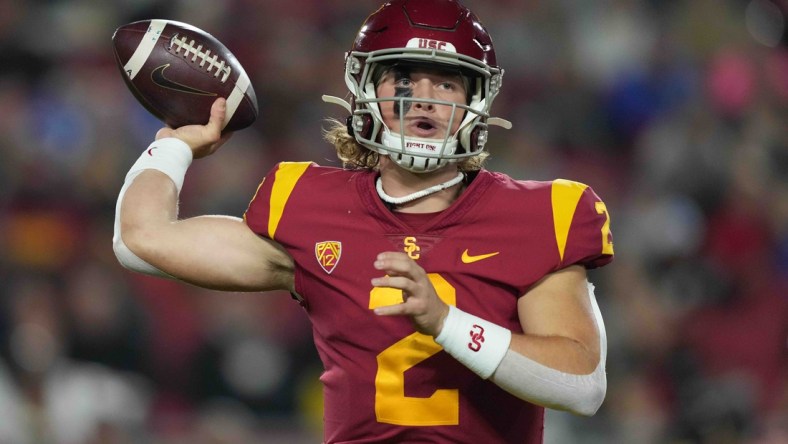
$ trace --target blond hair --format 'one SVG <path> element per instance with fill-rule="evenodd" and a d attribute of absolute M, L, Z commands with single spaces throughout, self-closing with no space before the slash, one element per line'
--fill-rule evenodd
<path fill-rule="evenodd" d="M 344 167 L 350 169 L 376 169 L 378 166 L 380 154 L 365 147 L 357 142 L 354 136 L 349 134 L 346 124 L 336 119 L 331 118 L 326 120 L 328 127 L 323 132 L 324 141 L 325 140 L 334 146 L 338 157 L 342 162 Z M 475 156 L 462 159 L 456 163 L 459 171 L 466 172 L 475 171 L 482 168 L 490 153 L 483 151 Z"/>

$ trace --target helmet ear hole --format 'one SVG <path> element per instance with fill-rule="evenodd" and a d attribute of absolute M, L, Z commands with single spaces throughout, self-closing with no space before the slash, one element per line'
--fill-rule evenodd
<path fill-rule="evenodd" d="M 353 123 L 353 117 L 354 116 L 350 115 L 346 117 L 346 125 L 347 131 L 350 136 L 355 136 L 355 132 L 353 128 L 352 121 Z"/>
<path fill-rule="evenodd" d="M 459 137 L 460 147 L 467 153 L 473 152 L 476 147 L 476 137 L 478 134 L 478 127 L 472 126 L 463 128 L 460 132 Z"/>
<path fill-rule="evenodd" d="M 367 114 L 364 115 L 349 115 L 346 120 L 346 123 L 348 134 L 355 137 L 360 137 L 367 140 L 370 137 L 372 129 L 372 117 Z"/>
<path fill-rule="evenodd" d="M 461 130 L 459 137 L 461 148 L 465 150 L 466 153 L 477 153 L 483 150 L 486 143 L 487 135 L 487 130 L 478 125 L 472 125 L 474 126 L 467 127 Z"/>

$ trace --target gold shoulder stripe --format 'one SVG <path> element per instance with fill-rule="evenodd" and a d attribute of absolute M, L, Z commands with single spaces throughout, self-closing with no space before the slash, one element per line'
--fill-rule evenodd
<path fill-rule="evenodd" d="M 552 184 L 551 195 L 553 216 L 555 235 L 560 257 L 563 262 L 563 259 L 570 228 L 577 205 L 587 185 L 563 179 L 555 179 Z"/>
<path fill-rule="evenodd" d="M 297 182 L 311 164 L 311 162 L 282 162 L 276 171 L 270 197 L 270 202 L 269 206 L 270 210 L 268 225 L 268 233 L 270 238 L 273 239 L 284 210 L 286 204 Z"/>

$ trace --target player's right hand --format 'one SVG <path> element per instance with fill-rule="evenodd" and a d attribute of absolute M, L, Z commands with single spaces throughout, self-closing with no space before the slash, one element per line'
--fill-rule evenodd
<path fill-rule="evenodd" d="M 418 332 L 435 337 L 439 335 L 445 319 L 449 312 L 449 306 L 439 298 L 425 270 L 403 252 L 383 252 L 378 255 L 374 264 L 375 268 L 385 273 L 385 276 L 373 278 L 371 284 L 376 287 L 393 288 L 402 290 L 403 302 L 375 308 L 374 312 L 378 315 L 385 316 L 409 316 Z"/>
<path fill-rule="evenodd" d="M 231 137 L 232 133 L 227 133 L 223 135 L 221 131 L 223 127 L 225 116 L 226 100 L 220 97 L 212 105 L 208 123 L 204 125 L 188 125 L 176 129 L 168 127 L 163 128 L 158 131 L 156 135 L 156 140 L 168 137 L 175 137 L 187 143 L 191 149 L 195 159 L 204 157 L 213 153 Z"/>

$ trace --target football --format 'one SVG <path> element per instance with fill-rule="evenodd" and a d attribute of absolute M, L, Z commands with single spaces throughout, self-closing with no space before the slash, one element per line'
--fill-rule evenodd
<path fill-rule="evenodd" d="M 154 19 L 130 23 L 117 28 L 112 38 L 115 57 L 125 83 L 136 99 L 151 113 L 167 125 L 174 128 L 186 125 L 207 123 L 212 103 L 220 96 L 227 99 L 227 110 L 223 132 L 236 131 L 247 127 L 255 121 L 258 115 L 257 99 L 249 78 L 236 57 L 217 39 L 203 30 L 182 22 Z"/>

